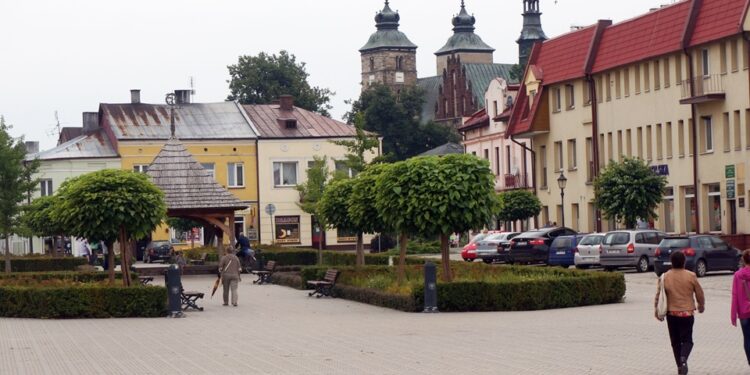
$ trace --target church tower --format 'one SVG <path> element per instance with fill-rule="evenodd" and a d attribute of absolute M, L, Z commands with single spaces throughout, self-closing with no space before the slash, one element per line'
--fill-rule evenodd
<path fill-rule="evenodd" d="M 547 38 L 542 29 L 541 18 L 541 14 L 539 6 L 539 0 L 523 0 L 524 5 L 523 22 L 523 26 L 520 37 L 517 41 L 519 48 L 519 63 L 524 69 L 530 56 L 533 45 L 537 42 L 541 42 L 547 39 Z"/>
<path fill-rule="evenodd" d="M 377 31 L 371 35 L 366 45 L 359 50 L 361 54 L 362 90 L 366 89 L 374 83 L 384 84 L 397 91 L 404 86 L 413 86 L 417 84 L 416 52 L 417 46 L 410 41 L 405 34 L 398 30 L 400 18 L 399 14 L 391 9 L 387 0 L 384 7 L 375 17 Z"/>
<path fill-rule="evenodd" d="M 474 33 L 476 20 L 474 16 L 470 15 L 466 10 L 464 1 L 462 0 L 459 14 L 453 17 L 452 21 L 454 34 L 450 37 L 445 45 L 434 54 L 437 56 L 437 75 L 442 75 L 444 70 L 447 68 L 449 58 L 457 58 L 464 63 L 475 63 L 492 64 L 494 49 L 485 43 L 478 35 Z"/>

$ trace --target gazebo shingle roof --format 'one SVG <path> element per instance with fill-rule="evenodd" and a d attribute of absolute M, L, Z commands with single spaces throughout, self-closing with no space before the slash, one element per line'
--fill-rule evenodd
<path fill-rule="evenodd" d="M 149 167 L 147 173 L 155 184 L 164 192 L 167 206 L 169 210 L 212 209 L 228 209 L 241 210 L 247 208 L 249 205 L 241 201 L 226 189 L 217 183 L 211 175 L 193 157 L 178 139 L 170 138 Z"/>

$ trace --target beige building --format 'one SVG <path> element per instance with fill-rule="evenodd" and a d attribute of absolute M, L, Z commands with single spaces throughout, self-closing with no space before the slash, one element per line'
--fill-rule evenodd
<path fill-rule="evenodd" d="M 249 118 L 259 131 L 258 150 L 258 187 L 260 203 L 260 242 L 266 244 L 274 243 L 291 246 L 316 246 L 322 240 L 325 248 L 353 248 L 356 243 L 356 234 L 336 229 L 330 229 L 323 232 L 310 214 L 304 213 L 298 205 L 300 197 L 296 186 L 306 181 L 306 171 L 316 156 L 327 157 L 330 171 L 338 170 L 351 174 L 343 162 L 348 150 L 342 146 L 335 145 L 332 141 L 339 140 L 352 140 L 356 133 L 354 127 L 312 112 L 293 106 L 293 99 L 289 97 L 281 97 L 280 104 L 262 105 L 247 105 L 243 107 Z M 272 216 L 266 210 L 271 204 L 275 209 Z M 372 237 L 365 235 L 364 241 L 367 245 Z M 370 161 L 378 153 L 372 153 L 367 157 Z"/>
<path fill-rule="evenodd" d="M 603 21 L 536 45 L 531 55 L 519 95 L 518 104 L 511 115 L 509 135 L 533 140 L 536 161 L 535 170 L 539 195 L 544 205 L 541 220 L 561 222 L 564 215 L 568 227 L 589 232 L 613 229 L 617 224 L 598 221 L 599 214 L 592 203 L 594 196 L 592 181 L 609 161 L 619 161 L 624 156 L 639 157 L 649 162 L 654 170 L 669 179 L 664 200 L 658 210 L 659 217 L 648 224 L 670 233 L 707 232 L 729 234 L 750 232 L 746 166 L 750 153 L 750 76 L 748 72 L 748 41 L 744 36 L 750 29 L 746 17 L 748 10 L 745 0 L 685 0 L 615 25 Z M 556 180 L 561 172 L 568 178 L 563 206 Z"/>

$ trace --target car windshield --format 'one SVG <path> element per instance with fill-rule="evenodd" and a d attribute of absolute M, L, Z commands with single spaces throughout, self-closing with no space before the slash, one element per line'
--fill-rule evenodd
<path fill-rule="evenodd" d="M 473 243 L 479 242 L 487 236 L 486 234 L 480 233 L 481 234 L 477 234 L 471 241 Z"/>
<path fill-rule="evenodd" d="M 567 248 L 571 246 L 572 244 L 572 239 L 569 237 L 558 237 L 553 241 L 552 246 L 552 247 L 559 248 Z"/>
<path fill-rule="evenodd" d="M 613 233 L 608 233 L 605 237 L 603 241 L 604 245 L 622 245 L 630 243 L 630 234 L 626 232 L 615 232 Z"/>
<path fill-rule="evenodd" d="M 547 232 L 537 231 L 533 231 L 531 232 L 527 232 L 520 235 L 519 236 L 519 237 L 526 238 L 535 238 L 544 237 L 546 233 Z"/>
<path fill-rule="evenodd" d="M 660 247 L 669 248 L 685 248 L 689 247 L 690 241 L 688 238 L 666 238 L 661 242 Z"/>
<path fill-rule="evenodd" d="M 504 234 L 498 233 L 497 234 L 493 234 L 489 235 L 482 240 L 486 241 L 499 240 L 503 238 L 504 236 Z"/>
<path fill-rule="evenodd" d="M 579 244 L 582 245 L 599 245 L 602 241 L 603 236 L 599 235 L 595 235 L 593 236 L 586 236 L 581 240 Z"/>

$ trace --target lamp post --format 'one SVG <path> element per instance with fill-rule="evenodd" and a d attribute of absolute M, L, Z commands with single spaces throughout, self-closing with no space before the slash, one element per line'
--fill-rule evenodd
<path fill-rule="evenodd" d="M 562 227 L 565 227 L 565 223 L 564 202 L 564 191 L 567 183 L 567 179 L 564 174 L 562 170 L 557 180 L 558 186 L 560 188 L 561 194 L 561 221 Z"/>

